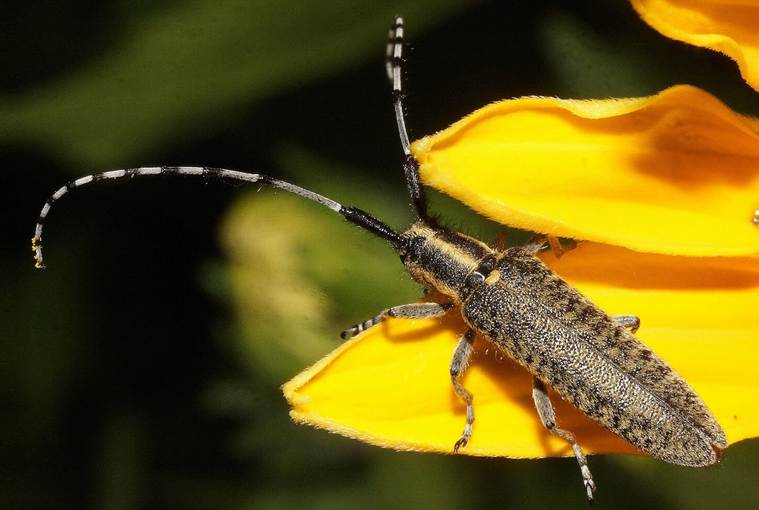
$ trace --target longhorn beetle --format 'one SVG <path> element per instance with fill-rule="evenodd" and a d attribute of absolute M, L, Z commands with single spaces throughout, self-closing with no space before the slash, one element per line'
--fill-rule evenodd
<path fill-rule="evenodd" d="M 417 160 L 411 155 L 404 117 L 402 82 L 403 19 L 397 16 L 390 30 L 385 71 L 392 86 L 395 115 L 404 156 L 403 168 L 412 205 L 418 220 L 400 234 L 378 219 L 357 207 L 346 207 L 333 200 L 293 184 L 261 174 L 207 167 L 145 167 L 108 171 L 75 179 L 53 193 L 40 211 L 32 243 L 37 268 L 43 268 L 43 226 L 53 204 L 70 191 L 93 182 L 139 176 L 178 174 L 266 185 L 312 200 L 342 215 L 348 221 L 389 242 L 412 277 L 427 289 L 435 289 L 449 298 L 446 303 L 425 302 L 389 307 L 374 317 L 341 333 L 344 339 L 354 336 L 390 317 L 409 319 L 435 317 L 457 310 L 469 327 L 458 340 L 449 369 L 454 392 L 466 403 L 466 420 L 462 435 L 453 444 L 454 453 L 466 446 L 472 435 L 474 419 L 473 395 L 460 382 L 472 354 L 475 335 L 481 336 L 529 370 L 533 376 L 533 397 L 537 413 L 547 430 L 570 444 L 578 461 L 588 501 L 592 501 L 595 486 L 584 455 L 573 434 L 557 426 L 555 412 L 547 391 L 547 386 L 589 416 L 651 456 L 677 465 L 704 466 L 716 463 L 727 442 L 723 430 L 691 387 L 667 364 L 633 335 L 641 322 L 635 316 L 609 316 L 542 263 L 535 255 L 548 244 L 555 248 L 559 246 L 555 237 L 539 236 L 524 246 L 501 249 L 444 227 L 428 214 L 424 189 L 420 182 Z"/>

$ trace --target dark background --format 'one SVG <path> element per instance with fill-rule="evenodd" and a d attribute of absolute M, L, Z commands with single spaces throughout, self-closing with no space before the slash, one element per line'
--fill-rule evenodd
<path fill-rule="evenodd" d="M 338 344 L 337 332 L 383 307 L 414 299 L 419 292 L 387 247 L 321 209 L 276 193 L 182 178 L 155 178 L 97 185 L 70 195 L 52 210 L 46 236 L 48 270 L 34 272 L 29 243 L 38 210 L 51 192 L 69 179 L 95 171 L 162 164 L 194 164 L 266 171 L 375 212 L 398 228 L 409 222 L 400 168 L 401 157 L 382 63 L 387 29 L 394 13 L 405 15 L 410 46 L 406 76 L 408 119 L 412 139 L 436 131 L 488 102 L 519 95 L 554 95 L 579 98 L 648 95 L 677 82 L 702 86 L 741 112 L 759 114 L 759 96 L 743 83 L 733 62 L 715 53 L 667 40 L 642 23 L 625 1 L 530 2 L 373 1 L 267 2 L 170 0 L 162 2 L 18 2 L 5 8 L 1 23 L 3 58 L 0 105 L 0 152 L 2 156 L 1 346 L 0 503 L 1 508 L 448 508 L 586 507 L 574 459 L 535 461 L 436 456 L 387 451 L 290 423 L 279 386 Z M 648 459 L 614 456 L 591 457 L 600 508 L 756 508 L 758 443 L 749 441 L 730 448 L 720 466 L 697 471 Z M 486 239 L 500 230 L 442 196 L 432 195 L 433 206 L 453 225 Z"/>

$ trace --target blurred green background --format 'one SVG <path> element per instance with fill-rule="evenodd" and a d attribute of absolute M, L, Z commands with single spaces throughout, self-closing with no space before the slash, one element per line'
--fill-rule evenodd
<path fill-rule="evenodd" d="M 291 423 L 278 386 L 339 344 L 338 331 L 386 306 L 415 299 L 421 293 L 386 246 L 319 207 L 280 193 L 181 178 L 157 178 L 94 186 L 71 195 L 52 211 L 46 236 L 48 271 L 34 271 L 29 242 L 37 212 L 49 194 L 67 180 L 93 171 L 160 164 L 193 164 L 265 171 L 374 212 L 399 229 L 410 222 L 400 167 L 401 158 L 383 65 L 386 32 L 394 13 L 406 16 L 408 40 L 407 109 L 412 138 L 434 132 L 490 101 L 530 94 L 588 97 L 648 95 L 674 83 L 691 83 L 707 89 L 741 112 L 759 114 L 759 96 L 743 83 L 733 62 L 714 53 L 669 41 L 641 23 L 625 1 L 458 2 L 453 0 L 276 2 L 170 0 L 159 2 L 96 1 L 15 3 L 5 7 L 2 23 L 3 70 L 0 102 L 3 214 L 0 381 L 3 402 L 0 461 L 0 508 L 204 509 L 355 508 L 586 508 L 574 459 L 524 460 L 482 459 L 391 452 Z M 719 466 L 699 471 L 643 458 L 604 456 L 591 458 L 600 508 L 758 508 L 759 445 L 754 440 L 730 448 Z M 431 204 L 450 225 L 489 240 L 501 229 L 436 193 Z"/>

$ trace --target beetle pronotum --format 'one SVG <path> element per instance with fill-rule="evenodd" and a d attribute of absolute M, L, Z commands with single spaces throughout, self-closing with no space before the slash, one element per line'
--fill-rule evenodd
<path fill-rule="evenodd" d="M 466 419 L 462 435 L 452 443 L 454 453 L 466 446 L 473 432 L 474 414 L 473 396 L 460 381 L 469 361 L 476 334 L 486 339 L 533 373 L 533 397 L 538 415 L 549 432 L 569 442 L 577 459 L 588 499 L 592 501 L 595 486 L 585 457 L 573 434 L 557 426 L 554 409 L 547 393 L 547 386 L 592 418 L 648 454 L 671 463 L 690 466 L 703 466 L 715 463 L 726 444 L 724 432 L 694 390 L 661 359 L 633 336 L 640 322 L 636 316 L 609 316 L 550 270 L 535 256 L 547 243 L 557 247 L 556 239 L 543 235 L 524 246 L 506 249 L 492 247 L 483 242 L 444 227 L 428 215 L 424 189 L 420 182 L 417 163 L 411 153 L 405 125 L 401 79 L 403 20 L 398 16 L 391 27 L 387 51 L 387 76 L 392 86 L 395 114 L 405 159 L 403 165 L 408 191 L 417 221 L 400 234 L 362 209 L 347 207 L 331 199 L 288 182 L 260 174 L 208 167 L 146 167 L 116 170 L 85 176 L 70 182 L 53 193 L 40 212 L 32 242 L 37 267 L 44 267 L 42 246 L 43 226 L 53 204 L 73 189 L 101 180 L 168 174 L 198 176 L 272 186 L 313 201 L 341 214 L 346 220 L 389 242 L 412 277 L 428 289 L 435 289 L 449 298 L 447 303 L 424 302 L 391 307 L 341 333 L 343 338 L 354 336 L 390 317 L 405 318 L 437 317 L 458 309 L 468 327 L 459 340 L 449 367 L 454 392 L 466 403 Z"/>

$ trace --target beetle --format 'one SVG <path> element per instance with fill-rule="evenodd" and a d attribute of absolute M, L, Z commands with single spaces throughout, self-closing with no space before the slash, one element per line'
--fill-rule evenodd
<path fill-rule="evenodd" d="M 397 17 L 390 29 L 385 70 L 392 87 L 395 115 L 404 156 L 403 167 L 411 205 L 418 220 L 401 233 L 357 207 L 346 206 L 305 188 L 266 175 L 219 168 L 178 166 L 144 167 L 109 171 L 85 176 L 68 183 L 54 192 L 41 209 L 32 241 L 36 267 L 43 268 L 43 227 L 53 205 L 70 191 L 97 181 L 172 174 L 194 176 L 271 186 L 318 203 L 343 216 L 349 222 L 389 242 L 412 277 L 428 290 L 434 289 L 449 299 L 445 303 L 422 302 L 391 307 L 341 333 L 344 340 L 359 334 L 391 317 L 408 319 L 438 317 L 458 310 L 467 326 L 457 345 L 449 368 L 454 392 L 466 403 L 466 419 L 462 434 L 453 444 L 454 453 L 465 447 L 472 436 L 474 419 L 473 395 L 463 386 L 462 378 L 470 359 L 477 334 L 525 367 L 533 376 L 533 400 L 540 420 L 549 432 L 570 444 L 578 462 L 587 498 L 591 502 L 596 487 L 582 449 L 571 432 L 558 427 L 555 412 L 547 391 L 548 387 L 596 421 L 651 456 L 677 465 L 704 466 L 716 463 L 727 443 L 723 430 L 694 390 L 665 362 L 633 335 L 641 322 L 636 316 L 609 316 L 547 267 L 536 255 L 549 244 L 555 250 L 561 247 L 556 238 L 541 234 L 522 247 L 498 248 L 443 226 L 428 213 L 424 188 L 420 181 L 418 164 L 411 153 L 403 107 L 402 73 L 404 28 L 402 18 Z"/>

